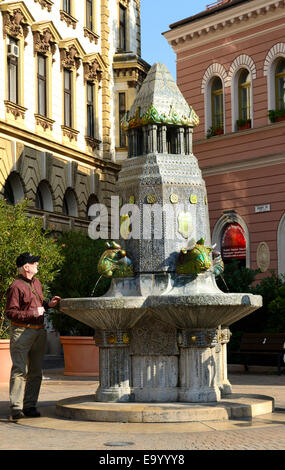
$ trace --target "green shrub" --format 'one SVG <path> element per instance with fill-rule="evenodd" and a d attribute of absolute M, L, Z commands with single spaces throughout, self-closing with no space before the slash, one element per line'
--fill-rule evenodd
<path fill-rule="evenodd" d="M 60 274 L 50 286 L 53 295 L 58 295 L 62 298 L 72 298 L 98 296 L 103 295 L 108 289 L 110 285 L 110 280 L 102 277 L 99 281 L 99 276 L 97 269 L 98 262 L 102 253 L 105 249 L 106 240 L 92 240 L 84 231 L 75 232 L 71 231 L 67 231 L 58 236 L 57 243 L 61 247 L 64 258 L 64 262 L 61 268 Z M 94 334 L 94 330 L 88 326 L 59 311 L 60 306 L 55 309 L 49 311 L 48 318 L 51 322 L 54 328 L 60 335 L 85 336 L 89 336 Z M 97 280 L 99 282 L 94 290 Z"/>
<path fill-rule="evenodd" d="M 285 108 L 281 108 L 280 110 L 269 110 L 268 112 L 268 116 L 271 122 L 275 122 L 277 118 L 282 117 L 285 115 Z"/>
<path fill-rule="evenodd" d="M 225 269 L 223 275 L 217 278 L 217 283 L 220 289 L 224 292 L 243 293 L 247 293 L 251 292 L 252 284 L 255 280 L 256 276 L 260 271 L 244 267 L 240 267 L 239 261 L 232 261 L 231 263 L 225 264 Z"/>
<path fill-rule="evenodd" d="M 232 336 L 228 347 L 229 353 L 238 349 L 243 332 L 250 332 L 254 333 L 263 332 L 285 332 L 285 280 L 284 276 L 277 276 L 274 270 L 271 271 L 269 276 L 265 277 L 256 284 L 254 283 L 256 275 L 261 271 L 240 267 L 236 260 L 225 266 L 224 276 L 225 284 L 220 276 L 216 281 L 220 289 L 225 292 L 230 292 L 251 293 L 257 295 L 261 295 L 263 299 L 263 306 L 240 320 L 230 325 Z M 235 355 L 231 360 L 235 361 Z"/>
<path fill-rule="evenodd" d="M 41 257 L 39 268 L 38 276 L 42 283 L 45 297 L 49 296 L 49 285 L 55 278 L 63 261 L 60 245 L 56 244 L 49 230 L 43 231 L 42 218 L 30 217 L 27 214 L 29 201 L 25 200 L 15 205 L 7 204 L 4 199 L 0 199 L 0 257 L 1 261 L 0 268 L 0 338 L 9 338 L 9 329 L 8 322 L 5 316 L 6 298 L 6 292 L 9 286 L 17 275 L 16 259 L 18 255 L 24 252 L 30 252 Z"/>
<path fill-rule="evenodd" d="M 277 297 L 269 303 L 268 308 L 269 313 L 267 322 L 266 327 L 266 331 L 272 333 L 285 333 L 285 284 L 278 289 Z"/>

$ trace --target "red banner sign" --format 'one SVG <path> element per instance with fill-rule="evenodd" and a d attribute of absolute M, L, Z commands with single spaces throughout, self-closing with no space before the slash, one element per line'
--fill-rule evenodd
<path fill-rule="evenodd" d="M 243 229 L 240 225 L 236 223 L 232 223 L 227 226 L 223 234 L 222 239 L 222 259 L 246 259 L 246 243 L 245 234 Z"/>

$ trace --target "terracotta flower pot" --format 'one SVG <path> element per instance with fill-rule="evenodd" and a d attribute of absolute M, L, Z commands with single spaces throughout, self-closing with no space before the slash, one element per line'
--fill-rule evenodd
<path fill-rule="evenodd" d="M 238 126 L 238 130 L 243 130 L 251 128 L 251 123 L 246 123 L 246 124 Z"/>
<path fill-rule="evenodd" d="M 275 122 L 277 122 L 284 121 L 285 119 L 285 115 L 281 116 L 275 118 Z"/>
<path fill-rule="evenodd" d="M 0 383 L 8 383 L 10 379 L 10 373 L 12 365 L 12 363 L 10 355 L 10 340 L 8 339 L 0 339 Z"/>
<path fill-rule="evenodd" d="M 61 336 L 60 340 L 63 346 L 65 368 L 64 375 L 73 376 L 99 376 L 99 348 L 95 345 L 93 337 L 79 336 Z"/>

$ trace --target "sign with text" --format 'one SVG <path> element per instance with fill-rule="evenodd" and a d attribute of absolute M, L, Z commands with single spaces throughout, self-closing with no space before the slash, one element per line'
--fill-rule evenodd
<path fill-rule="evenodd" d="M 227 225 L 223 234 L 222 239 L 222 259 L 246 259 L 246 244 L 245 233 L 242 227 L 237 223 L 232 223 Z"/>

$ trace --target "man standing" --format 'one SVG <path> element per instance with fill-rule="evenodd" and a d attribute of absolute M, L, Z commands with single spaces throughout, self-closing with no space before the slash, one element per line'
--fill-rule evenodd
<path fill-rule="evenodd" d="M 46 309 L 56 306 L 60 299 L 58 296 L 52 298 L 50 302 L 44 302 L 41 282 L 34 276 L 38 271 L 38 267 L 40 256 L 35 256 L 30 253 L 22 253 L 16 260 L 19 275 L 12 283 L 8 289 L 7 293 L 6 316 L 11 321 L 10 350 L 12 365 L 10 380 L 10 406 L 11 410 L 10 421 L 17 421 L 25 416 L 32 417 L 38 417 L 40 414 L 36 407 L 42 379 L 42 367 L 46 346 L 46 331 L 44 327 L 44 313 Z"/>

